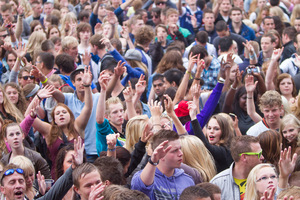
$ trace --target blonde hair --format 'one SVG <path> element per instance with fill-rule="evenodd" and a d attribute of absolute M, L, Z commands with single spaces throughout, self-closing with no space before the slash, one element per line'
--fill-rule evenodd
<path fill-rule="evenodd" d="M 203 180 L 203 182 L 209 182 L 216 174 L 216 167 L 214 163 L 214 160 L 212 156 L 207 149 L 201 140 L 195 136 L 191 135 L 185 135 L 180 137 L 181 147 L 181 149 L 183 153 L 183 163 L 184 163 L 196 169 L 200 174 Z"/>
<path fill-rule="evenodd" d="M 71 36 L 67 36 L 63 38 L 61 44 L 62 48 L 61 46 L 63 52 L 67 49 L 72 45 L 77 45 L 78 47 L 78 43 L 79 44 L 77 39 L 75 37 Z"/>
<path fill-rule="evenodd" d="M 300 4 L 296 5 L 295 5 L 292 12 L 290 19 L 291 25 L 294 26 L 295 19 L 299 18 L 300 16 Z"/>
<path fill-rule="evenodd" d="M 288 19 L 284 16 L 284 12 L 282 10 L 279 6 L 274 6 L 270 8 L 270 15 L 274 16 L 278 16 L 281 20 L 283 22 L 288 22 Z"/>
<path fill-rule="evenodd" d="M 112 104 L 118 104 L 118 103 L 122 104 L 123 108 L 124 108 L 124 107 L 121 100 L 117 97 L 111 97 L 105 101 L 105 109 L 106 107 L 105 114 L 107 115 L 111 114 L 110 113 L 109 105 Z"/>
<path fill-rule="evenodd" d="M 26 178 L 27 177 L 32 173 L 35 174 L 35 169 L 31 161 L 27 157 L 19 155 L 20 156 L 16 156 L 11 159 L 10 162 L 11 163 L 16 165 L 20 168 L 24 170 L 24 174 Z"/>
<path fill-rule="evenodd" d="M 300 133 L 298 130 L 298 135 L 297 139 L 290 144 L 289 144 L 287 140 L 283 135 L 283 130 L 286 126 L 290 125 L 294 125 L 296 129 L 297 128 L 300 129 L 300 121 L 295 115 L 291 114 L 287 114 L 282 118 L 280 122 L 279 133 L 281 134 L 282 140 L 282 149 L 287 148 L 290 146 L 292 147 L 292 152 L 295 152 L 297 147 L 300 147 Z"/>
<path fill-rule="evenodd" d="M 63 37 L 67 36 L 65 30 L 67 23 L 76 23 L 77 25 L 77 19 L 76 15 L 72 12 L 67 13 L 62 19 L 61 22 L 61 33 L 62 37 Z M 69 31 L 71 31 L 70 29 Z"/>
<path fill-rule="evenodd" d="M 271 164 L 258 164 L 251 170 L 248 176 L 247 181 L 245 193 L 244 200 L 260 200 L 260 198 L 256 189 L 257 174 L 262 168 L 269 167 L 273 169 L 276 174 L 278 174 L 277 173 L 273 165 Z"/>
<path fill-rule="evenodd" d="M 134 150 L 134 146 L 139 140 L 139 139 L 142 135 L 146 125 L 147 125 L 149 119 L 147 115 L 139 115 L 141 116 L 136 116 L 130 119 L 126 125 L 126 140 L 125 147 L 128 151 L 132 152 Z"/>
<path fill-rule="evenodd" d="M 34 56 L 34 52 L 36 49 L 40 49 L 41 45 L 42 42 L 47 39 L 46 36 L 47 35 L 43 32 L 38 31 L 31 33 L 31 34 L 28 41 L 27 48 L 27 53 L 29 53 L 32 59 Z"/>

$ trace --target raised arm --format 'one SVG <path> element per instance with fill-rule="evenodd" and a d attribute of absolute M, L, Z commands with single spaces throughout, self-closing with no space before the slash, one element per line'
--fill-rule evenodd
<path fill-rule="evenodd" d="M 99 83 L 101 87 L 101 90 L 99 99 L 97 104 L 96 117 L 96 121 L 98 124 L 102 124 L 104 121 L 105 111 L 106 91 L 109 79 L 109 76 L 104 74 L 105 72 L 105 70 L 103 70 L 100 74 L 99 79 Z"/>
<path fill-rule="evenodd" d="M 106 92 L 106 97 L 108 98 L 112 96 L 117 96 L 121 93 L 124 88 L 124 87 L 121 83 L 120 78 L 124 73 L 126 71 L 126 67 L 124 67 L 125 62 L 119 61 L 117 65 L 114 69 L 114 74 L 108 84 L 108 86 Z"/>
<path fill-rule="evenodd" d="M 284 149 L 281 153 L 279 163 L 279 178 L 278 187 L 282 189 L 286 189 L 288 186 L 288 179 L 290 175 L 294 170 L 296 163 L 297 157 L 297 153 L 296 153 L 293 155 L 291 155 L 291 147 L 287 148 L 289 149 Z"/>
<path fill-rule="evenodd" d="M 143 79 L 145 79 L 145 75 L 141 75 L 136 85 L 135 86 L 135 94 L 133 98 L 133 103 L 135 107 L 136 105 L 139 101 L 146 88 L 146 81 Z"/>
<path fill-rule="evenodd" d="M 247 93 L 247 113 L 255 123 L 256 123 L 262 120 L 261 116 L 257 113 L 255 109 L 254 96 L 253 94 L 256 88 L 257 82 L 258 84 L 257 80 L 254 84 L 254 77 L 252 75 L 248 75 L 245 79 L 245 86 Z"/>
<path fill-rule="evenodd" d="M 283 51 L 283 48 L 279 49 L 276 49 L 273 51 L 270 63 L 266 73 L 265 81 L 266 89 L 269 90 L 275 90 L 275 86 L 273 81 L 276 73 L 277 73 L 277 66 L 280 58 Z"/>
<path fill-rule="evenodd" d="M 137 115 L 136 112 L 133 102 L 133 93 L 131 85 L 131 83 L 129 80 L 129 86 L 123 91 L 123 95 L 126 103 L 126 112 L 128 116 L 128 120 Z"/>
<path fill-rule="evenodd" d="M 82 80 L 84 88 L 84 106 L 80 114 L 76 119 L 74 124 L 75 128 L 82 138 L 84 138 L 85 130 L 86 126 L 88 122 L 92 111 L 93 105 L 91 86 L 92 80 L 92 74 L 90 70 L 90 67 L 85 67 L 84 72 L 82 78 Z"/>
<path fill-rule="evenodd" d="M 17 9 L 18 17 L 17 21 L 16 30 L 15 34 L 17 39 L 20 41 L 20 38 L 22 37 L 20 37 L 23 31 L 23 24 L 24 10 L 23 6 L 20 5 Z"/>
<path fill-rule="evenodd" d="M 162 113 L 162 108 L 160 102 L 151 100 L 148 104 L 149 107 L 151 112 L 151 116 L 153 127 L 153 132 L 158 132 L 161 128 L 160 118 Z"/>
<path fill-rule="evenodd" d="M 25 48 L 25 44 L 22 44 L 21 41 L 13 52 L 17 57 L 17 59 L 14 66 L 11 71 L 9 79 L 9 82 L 17 82 L 17 76 L 19 72 L 20 68 L 20 66 L 21 62 L 25 55 L 27 51 L 27 48 Z"/>
<path fill-rule="evenodd" d="M 244 48 L 245 47 L 249 53 L 250 64 L 255 65 L 258 61 L 256 54 L 254 50 L 254 48 L 248 40 L 247 39 L 245 44 L 243 41 Z"/>
<path fill-rule="evenodd" d="M 115 134 L 109 134 L 106 136 L 107 146 L 107 156 L 116 158 L 116 148 L 117 138 L 121 136 L 120 135 L 119 133 Z"/>

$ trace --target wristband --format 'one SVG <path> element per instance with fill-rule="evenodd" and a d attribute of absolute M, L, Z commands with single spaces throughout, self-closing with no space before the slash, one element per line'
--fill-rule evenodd
<path fill-rule="evenodd" d="M 43 84 L 45 84 L 48 80 L 47 76 L 46 79 L 43 81 L 40 82 Z"/>
<path fill-rule="evenodd" d="M 198 80 L 199 80 L 200 82 L 201 78 L 196 78 L 196 77 L 193 79 Z"/>
<path fill-rule="evenodd" d="M 90 87 L 91 85 L 92 84 L 86 85 L 83 84 L 84 87 Z"/>
<path fill-rule="evenodd" d="M 248 97 L 247 95 L 247 99 L 253 99 L 253 97 Z"/>
<path fill-rule="evenodd" d="M 111 152 L 114 152 L 116 150 L 116 146 L 115 148 L 111 149 L 108 148 L 107 150 Z"/>
<path fill-rule="evenodd" d="M 42 100 L 39 96 L 38 94 L 36 95 L 41 102 Z"/>
<path fill-rule="evenodd" d="M 156 166 L 160 163 L 159 162 L 158 160 L 155 164 L 151 159 L 151 157 L 149 157 L 148 161 L 151 165 Z"/>
<path fill-rule="evenodd" d="M 236 88 L 235 88 L 231 85 L 230 87 L 231 89 L 236 91 L 238 89 Z"/>
<path fill-rule="evenodd" d="M 184 73 L 189 74 L 189 80 L 191 80 L 193 78 L 191 74 L 192 73 L 186 70 L 186 72 Z"/>

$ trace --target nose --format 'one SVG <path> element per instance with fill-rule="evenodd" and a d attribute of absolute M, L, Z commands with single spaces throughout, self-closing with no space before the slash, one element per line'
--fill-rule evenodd
<path fill-rule="evenodd" d="M 260 161 L 262 161 L 263 163 L 264 158 L 263 154 L 262 156 L 261 154 Z"/>

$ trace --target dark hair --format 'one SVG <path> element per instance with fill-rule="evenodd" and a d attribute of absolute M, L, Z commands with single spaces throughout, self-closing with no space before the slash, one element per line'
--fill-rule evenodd
<path fill-rule="evenodd" d="M 290 38 L 288 39 L 293 40 L 295 37 L 297 33 L 297 31 L 294 26 L 289 26 L 291 27 L 287 27 L 284 29 L 282 34 L 285 35 L 285 34 Z"/>
<path fill-rule="evenodd" d="M 80 32 L 86 31 L 89 31 L 91 36 L 92 34 L 92 28 L 90 24 L 85 22 L 81 22 L 77 27 L 76 29 L 77 31 L 77 39 L 78 37 L 80 41 L 80 34 L 79 36 Z"/>
<path fill-rule="evenodd" d="M 159 130 L 154 136 L 153 134 L 152 141 L 152 149 L 155 150 L 156 148 L 157 147 L 163 142 L 167 140 L 170 141 L 168 142 L 174 141 L 179 139 L 179 136 L 175 131 L 171 130 L 166 130 L 163 129 Z"/>
<path fill-rule="evenodd" d="M 79 21 L 83 21 L 86 17 L 87 20 L 89 17 L 90 16 L 89 11 L 85 10 L 84 10 L 80 11 L 80 13 L 78 15 L 78 19 Z"/>
<path fill-rule="evenodd" d="M 241 15 L 243 13 L 242 9 L 238 7 L 232 7 L 229 13 L 229 17 L 231 15 L 233 11 L 240 11 Z"/>
<path fill-rule="evenodd" d="M 280 35 L 281 37 L 282 35 L 282 33 L 285 27 L 285 25 L 282 21 L 279 16 L 274 16 L 271 18 L 273 18 L 275 26 L 275 30 L 277 30 Z"/>
<path fill-rule="evenodd" d="M 50 50 L 54 50 L 55 48 L 55 46 L 53 42 L 49 39 L 45 40 L 44 40 L 41 45 L 41 50 L 45 52 L 49 51 Z"/>
<path fill-rule="evenodd" d="M 90 42 L 91 44 L 96 46 L 100 49 L 105 49 L 105 45 L 99 41 L 103 38 L 103 36 L 99 34 L 97 34 L 93 35 L 90 39 Z"/>
<path fill-rule="evenodd" d="M 51 26 L 58 26 L 59 24 L 60 18 L 58 16 L 51 14 L 47 16 L 46 16 L 45 20 L 48 22 L 50 22 Z"/>
<path fill-rule="evenodd" d="M 184 73 L 178 69 L 174 68 L 176 69 L 170 69 L 165 72 L 163 73 L 165 74 L 163 74 L 166 79 L 169 83 L 175 82 L 176 86 L 178 87 L 180 85 L 182 78 L 184 75 Z"/>
<path fill-rule="evenodd" d="M 124 184 L 123 167 L 121 163 L 115 158 L 106 156 L 102 156 L 102 157 L 97 158 L 94 163 L 95 166 L 99 169 L 102 182 L 109 181 L 112 183 L 110 184 L 122 185 Z"/>
<path fill-rule="evenodd" d="M 207 182 L 202 182 L 204 183 L 200 183 L 196 185 L 204 189 L 208 192 L 210 193 L 211 200 L 214 200 L 214 194 L 221 194 L 221 190 L 217 185 Z"/>
<path fill-rule="evenodd" d="M 263 18 L 262 22 L 263 22 L 264 25 L 265 23 L 265 19 L 273 19 L 274 21 L 273 17 L 269 16 L 265 16 L 267 17 Z"/>
<path fill-rule="evenodd" d="M 163 82 L 164 76 L 164 75 L 158 73 L 154 75 L 152 81 L 153 82 L 157 80 L 162 80 Z"/>
<path fill-rule="evenodd" d="M 200 59 L 204 59 L 207 55 L 208 57 L 208 53 L 204 46 L 198 44 L 194 46 L 190 49 L 189 56 L 192 54 L 192 55 L 196 55 L 200 54 Z"/>
<path fill-rule="evenodd" d="M 219 48 L 221 52 L 225 52 L 229 51 L 229 50 L 233 43 L 233 41 L 229 36 L 225 36 L 225 37 L 220 38 L 219 43 Z"/>
<path fill-rule="evenodd" d="M 157 14 L 159 18 L 161 13 L 161 8 L 157 7 L 151 9 L 151 14 L 153 12 Z"/>
<path fill-rule="evenodd" d="M 114 38 L 110 39 L 110 41 L 111 43 L 120 54 L 123 54 L 122 49 L 122 45 L 121 41 L 117 38 Z"/>
<path fill-rule="evenodd" d="M 218 21 L 215 27 L 217 32 L 226 31 L 228 30 L 228 27 L 226 22 L 222 20 L 221 20 L 219 21 Z"/>
<path fill-rule="evenodd" d="M 281 0 L 271 0 L 269 1 L 271 6 L 278 6 L 280 1 Z"/>
<path fill-rule="evenodd" d="M 57 65 L 61 72 L 70 73 L 74 70 L 74 58 L 68 54 L 64 53 L 57 55 L 55 59 L 55 64 Z"/>
<path fill-rule="evenodd" d="M 212 10 L 208 8 L 204 8 L 206 9 L 203 9 L 203 15 L 202 15 L 204 19 L 205 14 L 210 13 L 210 14 L 214 14 Z"/>
<path fill-rule="evenodd" d="M 50 39 L 55 45 L 57 42 L 61 42 L 61 38 L 56 36 L 55 36 Z"/>
<path fill-rule="evenodd" d="M 210 197 L 210 193 L 208 192 L 204 189 L 198 186 L 192 186 L 185 188 L 181 194 L 179 200 L 196 200 L 200 198 L 205 198 Z"/>
<path fill-rule="evenodd" d="M 241 135 L 243 136 L 234 137 L 232 142 L 231 143 L 230 152 L 231 150 L 231 155 L 234 161 L 234 162 L 238 162 L 240 159 L 240 154 L 246 152 L 250 152 L 252 151 L 251 146 L 252 143 L 259 143 L 259 139 L 257 137 L 246 135 Z"/>
<path fill-rule="evenodd" d="M 202 10 L 205 8 L 206 2 L 205 0 L 197 0 L 196 4 L 197 6 L 198 7 Z"/>
<path fill-rule="evenodd" d="M 40 21 L 38 20 L 33 20 L 30 24 L 31 33 L 33 33 L 36 26 L 41 25 L 41 26 L 43 29 L 44 31 L 44 29 Z"/>
<path fill-rule="evenodd" d="M 196 34 L 195 38 L 198 42 L 202 44 L 206 44 L 208 41 L 208 33 L 205 31 L 200 31 Z"/>
<path fill-rule="evenodd" d="M 263 34 L 262 37 L 269 37 L 271 39 L 271 43 L 277 42 L 276 41 L 276 39 L 274 35 L 270 33 L 265 33 L 267 34 Z"/>
<path fill-rule="evenodd" d="M 216 114 L 211 117 L 209 121 L 212 119 L 215 119 L 217 122 L 219 126 L 222 133 L 221 137 L 220 138 L 220 142 L 219 140 L 218 145 L 223 146 L 229 148 L 230 148 L 232 138 L 234 133 L 231 132 L 230 125 L 226 118 L 219 114 Z"/>
<path fill-rule="evenodd" d="M 11 12 L 12 10 L 11 5 L 8 3 L 7 3 L 1 6 L 1 12 L 4 12 L 8 10 Z"/>
<path fill-rule="evenodd" d="M 69 151 L 73 151 L 74 149 L 74 144 L 68 144 L 68 145 L 59 150 L 58 154 L 56 155 L 56 159 L 55 174 L 55 178 L 56 180 L 62 176 L 64 174 L 63 169 L 63 165 L 66 155 Z"/>
<path fill-rule="evenodd" d="M 40 57 L 41 61 L 45 66 L 48 70 L 52 70 L 54 65 L 54 55 L 52 53 L 44 52 L 40 52 L 42 53 L 38 54 L 38 57 Z"/>

